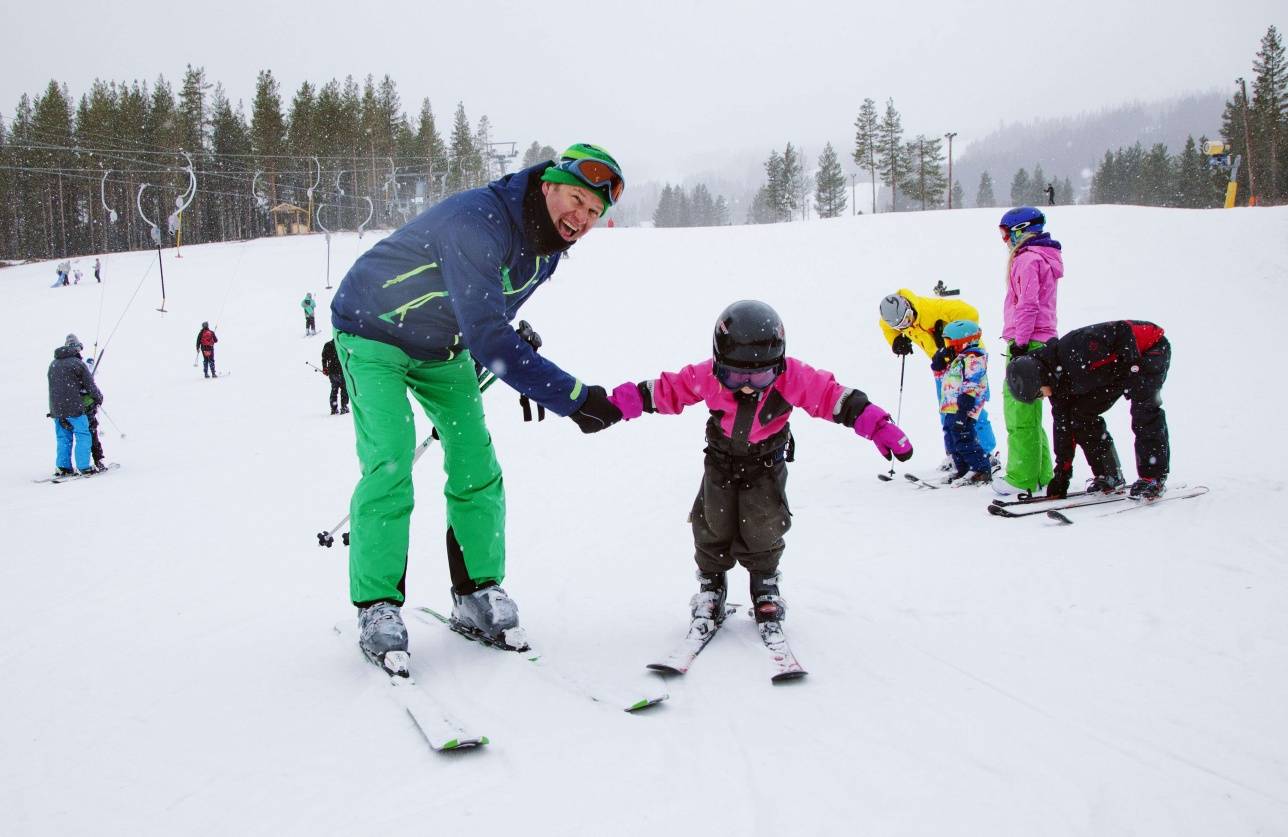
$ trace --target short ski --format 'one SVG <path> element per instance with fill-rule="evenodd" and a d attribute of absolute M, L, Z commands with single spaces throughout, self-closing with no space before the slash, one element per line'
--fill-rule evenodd
<path fill-rule="evenodd" d="M 941 486 L 931 482 L 928 480 L 910 473 L 904 473 L 904 478 L 920 488 L 939 489 Z"/>
<path fill-rule="evenodd" d="M 61 474 L 33 480 L 36 483 L 52 483 L 57 484 L 75 480 L 84 479 L 98 476 L 119 468 L 121 463 L 106 463 L 104 470 L 88 472 L 81 472 L 73 474 Z"/>
<path fill-rule="evenodd" d="M 551 662 L 541 654 L 533 650 L 525 645 L 524 649 L 516 653 L 552 684 L 596 702 L 633 712 L 656 705 L 668 699 L 669 695 L 665 690 L 655 687 L 634 691 L 625 687 L 595 682 L 581 674 L 574 674 Z M 472 641 L 501 650 L 517 650 L 485 641 L 476 633 L 456 627 L 451 618 L 428 607 L 415 607 L 410 610 L 420 620 L 429 624 L 440 624 Z"/>
<path fill-rule="evenodd" d="M 774 673 L 771 677 L 771 683 L 778 684 L 801 678 L 808 673 L 797 660 L 787 641 L 780 621 L 769 621 L 756 624 L 764 646 L 770 653 L 774 668 Z"/>
<path fill-rule="evenodd" d="M 660 661 L 648 664 L 647 669 L 664 674 L 681 675 L 686 673 L 698 656 L 718 631 L 728 617 L 737 611 L 737 605 L 725 604 L 725 619 L 720 622 L 704 618 L 695 618 L 691 620 L 690 627 L 683 640 L 665 657 Z"/>
<path fill-rule="evenodd" d="M 1031 494 L 1022 492 L 1010 500 L 996 498 L 992 500 L 992 505 L 1003 507 L 1022 506 L 1028 506 L 1038 503 L 1054 502 L 1060 500 L 1070 499 L 1070 500 L 1088 496 L 1091 492 L 1083 491 L 1070 491 L 1063 497 L 1057 498 L 1049 497 L 1043 494 Z"/>
<path fill-rule="evenodd" d="M 387 684 L 389 697 L 410 716 L 419 732 L 434 751 L 455 751 L 489 744 L 488 736 L 471 734 L 459 723 L 451 718 L 429 694 L 417 686 L 410 669 L 410 656 L 405 652 L 393 652 L 385 657 L 398 656 L 383 663 L 369 656 L 359 647 L 360 653 L 376 667 Z M 356 642 L 356 628 L 345 623 L 335 626 L 336 633 L 343 639 Z"/>
<path fill-rule="evenodd" d="M 1152 500 L 1145 500 L 1128 497 L 1132 504 L 1124 508 L 1119 508 L 1094 515 L 1096 517 L 1106 517 L 1153 506 L 1159 503 L 1171 500 L 1189 499 L 1203 495 L 1209 492 L 1208 486 L 1196 486 L 1192 488 L 1187 488 L 1182 486 L 1167 491 L 1163 496 Z M 1047 515 L 1065 525 L 1071 525 L 1075 522 L 1057 510 L 1049 510 Z"/>

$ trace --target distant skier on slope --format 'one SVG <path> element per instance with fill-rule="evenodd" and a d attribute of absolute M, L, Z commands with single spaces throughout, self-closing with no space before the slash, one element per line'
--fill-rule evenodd
<path fill-rule="evenodd" d="M 202 358 L 203 377 L 210 378 L 218 377 L 215 367 L 215 345 L 218 341 L 216 334 L 209 326 L 209 322 L 203 322 L 196 339 L 196 349 Z"/>
<path fill-rule="evenodd" d="M 948 323 L 961 319 L 979 323 L 979 313 L 975 306 L 961 300 L 919 296 L 906 289 L 899 289 L 897 293 L 886 296 L 879 305 L 880 318 L 879 325 L 895 356 L 911 356 L 914 343 L 931 359 L 945 345 L 943 330 Z M 996 441 L 988 412 L 985 408 L 977 416 L 977 433 L 979 443 L 987 454 L 993 456 L 996 449 Z M 952 456 L 951 423 L 949 415 L 940 413 L 945 458 L 938 468 L 943 471 L 954 471 L 956 467 Z M 941 378 L 935 375 L 936 401 L 938 405 L 941 395 Z"/>
<path fill-rule="evenodd" d="M 713 357 L 640 383 L 622 383 L 609 396 L 628 422 L 646 412 L 672 415 L 702 401 L 711 414 L 706 427 L 706 455 L 701 486 L 690 513 L 700 591 L 691 598 L 691 617 L 719 623 L 725 618 L 726 572 L 739 563 L 748 570 L 756 622 L 782 622 L 787 608 L 780 594 L 778 568 L 791 518 L 785 490 L 792 441 L 788 419 L 794 407 L 850 428 L 872 442 L 886 459 L 909 460 L 914 450 L 903 431 L 892 422 L 887 412 L 869 401 L 863 392 L 838 384 L 832 374 L 786 355 L 784 326 L 778 314 L 765 302 L 746 300 L 730 304 L 717 319 L 713 336 Z"/>
<path fill-rule="evenodd" d="M 306 297 L 302 300 L 301 304 L 305 317 L 306 336 L 317 334 L 314 314 L 316 305 L 311 293 L 306 293 Z"/>
<path fill-rule="evenodd" d="M 75 334 L 67 334 L 64 345 L 56 349 L 47 373 L 49 393 L 49 416 L 54 422 L 57 443 L 55 476 L 93 473 L 96 469 L 92 465 L 91 447 L 92 443 L 83 394 L 89 395 L 96 406 L 102 403 L 103 397 L 80 355 L 83 345 Z M 72 468 L 73 449 L 75 454 L 76 469 Z"/>
<path fill-rule="evenodd" d="M 1054 420 L 1055 474 L 1047 488 L 1047 497 L 1064 497 L 1068 491 L 1076 446 L 1081 446 L 1093 475 L 1087 486 L 1088 491 L 1116 492 L 1125 484 L 1115 446 L 1102 416 L 1124 395 L 1131 403 L 1131 415 L 1138 479 L 1130 488 L 1130 496 L 1153 500 L 1163 494 L 1170 465 L 1170 441 L 1160 393 L 1170 366 L 1171 348 L 1162 328 L 1150 322 L 1124 320 L 1096 324 L 1073 330 L 1056 341 L 1011 362 L 1007 371 L 1007 385 L 1014 398 L 1028 404 L 1045 395 L 1051 399 Z"/>
<path fill-rule="evenodd" d="M 526 646 L 515 604 L 500 586 L 505 574 L 505 502 L 503 481 L 483 412 L 475 362 L 557 415 L 571 417 L 586 434 L 606 427 L 622 417 L 601 386 L 587 386 L 536 351 L 508 325 L 519 309 L 553 273 L 565 251 L 587 234 L 624 192 L 624 179 L 616 161 L 600 147 L 580 143 L 565 150 L 557 162 L 547 161 L 445 199 L 381 241 L 359 258 L 337 289 L 331 307 L 336 347 L 349 392 L 362 474 L 351 501 L 350 556 L 350 599 L 359 610 L 360 644 L 367 656 L 392 671 L 408 650 L 407 632 L 401 616 L 413 498 L 411 468 L 416 442 L 408 389 L 425 411 L 441 438 L 446 475 L 447 558 L 451 575 L 454 625 L 486 641 L 509 648 Z"/>
<path fill-rule="evenodd" d="M 349 413 L 349 398 L 343 375 L 343 371 L 337 353 L 334 340 L 329 340 L 324 345 L 321 352 L 321 370 L 328 378 L 331 384 L 330 397 L 330 410 L 332 415 Z"/>

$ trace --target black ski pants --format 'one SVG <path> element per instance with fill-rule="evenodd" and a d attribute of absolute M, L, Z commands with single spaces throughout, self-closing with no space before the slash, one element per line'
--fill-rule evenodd
<path fill-rule="evenodd" d="M 337 403 L 344 408 L 348 409 L 349 397 L 343 375 L 328 376 L 331 384 L 330 399 L 330 405 L 332 413 L 337 412 Z"/>
<path fill-rule="evenodd" d="M 208 354 L 202 351 L 202 361 L 203 377 L 208 377 L 216 375 L 214 355 L 213 350 Z"/>
<path fill-rule="evenodd" d="M 791 526 L 791 514 L 785 494 L 787 472 L 782 449 L 768 457 L 730 457 L 708 452 L 705 460 L 703 480 L 689 516 L 695 543 L 695 560 L 700 571 L 707 574 L 725 572 L 739 563 L 750 572 L 767 575 L 776 572 L 785 547 L 784 536 Z"/>
<path fill-rule="evenodd" d="M 1170 465 L 1170 444 L 1165 412 L 1162 406 L 1161 391 L 1170 366 L 1171 344 L 1164 338 L 1142 355 L 1138 365 L 1139 371 L 1130 375 L 1127 380 L 1086 394 L 1070 397 L 1053 409 L 1058 463 L 1062 458 L 1062 447 L 1066 449 L 1071 462 L 1073 447 L 1067 440 L 1071 435 L 1072 443 L 1082 447 L 1094 475 L 1120 475 L 1121 469 L 1112 437 L 1102 417 L 1123 395 L 1130 401 L 1132 431 L 1135 438 L 1134 450 L 1138 477 L 1158 478 L 1168 476 Z"/>
<path fill-rule="evenodd" d="M 93 406 L 86 411 L 91 438 L 91 455 L 94 463 L 98 463 L 102 461 L 104 457 L 103 450 L 101 445 L 98 431 L 99 423 L 97 416 L 97 406 Z"/>

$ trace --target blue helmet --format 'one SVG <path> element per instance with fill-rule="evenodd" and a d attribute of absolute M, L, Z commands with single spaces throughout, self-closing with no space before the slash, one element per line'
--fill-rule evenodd
<path fill-rule="evenodd" d="M 981 336 L 980 326 L 976 322 L 969 320 L 957 320 L 949 323 L 943 328 L 943 337 L 946 343 L 954 350 L 959 352 L 966 347 L 979 341 Z"/>
<path fill-rule="evenodd" d="M 1045 222 L 1045 215 L 1038 209 L 1031 206 L 1020 206 L 1007 211 L 1002 217 L 998 226 L 1010 233 L 1032 232 L 1037 233 L 1042 232 Z"/>

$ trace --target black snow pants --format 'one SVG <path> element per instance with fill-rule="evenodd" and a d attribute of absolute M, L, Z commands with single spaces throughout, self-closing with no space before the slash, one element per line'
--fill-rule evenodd
<path fill-rule="evenodd" d="M 789 435 L 787 429 L 751 447 L 745 455 L 732 455 L 725 444 L 709 434 L 702 481 L 690 515 L 695 547 L 695 560 L 700 571 L 709 574 L 727 571 L 739 563 L 750 572 L 767 575 L 775 573 L 785 547 L 784 536 L 791 526 L 791 514 L 785 493 L 787 474 L 785 461 Z"/>
<path fill-rule="evenodd" d="M 1163 338 L 1141 356 L 1138 372 L 1132 374 L 1125 383 L 1119 382 L 1100 390 L 1066 399 L 1066 403 L 1053 405 L 1055 436 L 1071 433 L 1076 444 L 1082 448 L 1094 475 L 1121 475 L 1121 470 L 1113 439 L 1102 416 L 1124 395 L 1131 403 L 1131 425 L 1135 439 L 1134 450 L 1138 477 L 1158 478 L 1167 476 L 1170 468 L 1170 444 L 1165 412 L 1162 406 L 1161 393 L 1170 365 L 1171 348 L 1167 339 Z"/>
<path fill-rule="evenodd" d="M 336 375 L 328 376 L 331 384 L 330 399 L 330 406 L 333 414 L 337 412 L 337 403 L 346 410 L 348 409 L 349 398 L 346 385 L 342 374 Z"/>

